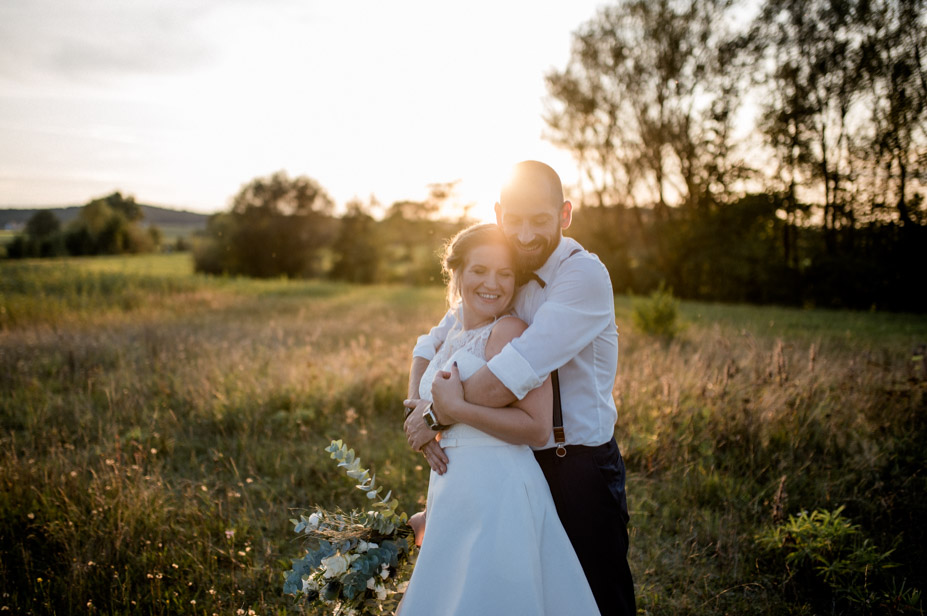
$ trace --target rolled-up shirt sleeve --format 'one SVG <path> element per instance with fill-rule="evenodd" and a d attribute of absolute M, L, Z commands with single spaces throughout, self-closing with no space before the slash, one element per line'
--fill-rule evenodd
<path fill-rule="evenodd" d="M 434 357 L 437 350 L 445 340 L 449 332 L 457 320 L 452 310 L 449 310 L 438 324 L 431 329 L 428 334 L 425 334 L 419 337 L 413 350 L 413 357 L 420 357 L 430 361 Z"/>
<path fill-rule="evenodd" d="M 529 392 L 542 384 L 549 374 L 571 360 L 606 328 L 614 328 L 614 298 L 608 272 L 596 258 L 584 257 L 570 259 L 561 266 L 546 295 L 546 299 L 537 310 L 529 326 L 520 336 L 509 343 L 488 362 L 489 370 L 520 400 Z"/>

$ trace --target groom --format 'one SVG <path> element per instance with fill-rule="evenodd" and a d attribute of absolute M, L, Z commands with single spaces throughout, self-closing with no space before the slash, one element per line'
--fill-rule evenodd
<path fill-rule="evenodd" d="M 617 368 L 617 334 L 614 311 L 614 298 L 607 270 L 595 256 L 583 250 L 575 240 L 561 236 L 572 220 L 572 204 L 564 200 L 560 178 L 552 168 L 535 160 L 519 163 L 495 206 L 496 220 L 516 251 L 519 269 L 527 273 L 530 280 L 518 290 L 514 312 L 530 326 L 464 383 L 465 398 L 472 403 L 501 409 L 541 385 L 551 372 L 558 368 L 567 454 L 558 455 L 553 436 L 535 455 L 549 484 L 562 523 L 572 543 L 603 615 L 631 615 L 636 612 L 632 577 L 627 561 L 628 539 L 624 465 L 613 435 L 617 413 L 612 394 Z M 435 472 L 444 473 L 448 460 L 419 411 L 411 413 L 404 426 L 411 448 L 422 451 Z M 451 312 L 415 346 L 410 377 L 410 398 L 416 398 L 423 372 L 455 321 Z M 480 418 L 489 426 L 499 411 Z M 441 409 L 435 404 L 433 419 L 441 423 Z"/>

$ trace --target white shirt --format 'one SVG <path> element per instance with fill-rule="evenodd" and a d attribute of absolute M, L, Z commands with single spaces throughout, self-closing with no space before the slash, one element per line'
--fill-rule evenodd
<path fill-rule="evenodd" d="M 543 288 L 534 279 L 520 288 L 515 299 L 515 313 L 530 325 L 520 336 L 507 344 L 488 364 L 490 371 L 519 399 L 541 384 L 554 369 L 558 368 L 566 443 L 593 446 L 607 442 L 613 435 L 617 412 L 612 394 L 617 371 L 618 337 L 614 312 L 614 295 L 607 270 L 594 254 L 585 251 L 569 256 L 581 246 L 572 238 L 562 237 L 556 249 L 536 274 L 546 283 Z M 457 319 L 450 310 L 438 325 L 418 339 L 412 355 L 430 360 Z M 554 441 L 552 434 L 544 448 L 553 447 Z"/>

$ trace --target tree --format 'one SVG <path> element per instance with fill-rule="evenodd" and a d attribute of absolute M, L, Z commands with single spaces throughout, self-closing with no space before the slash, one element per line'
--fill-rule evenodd
<path fill-rule="evenodd" d="M 584 185 L 593 191 L 597 205 L 653 204 L 658 218 L 665 219 L 672 203 L 695 208 L 709 205 L 712 193 L 728 185 L 733 168 L 722 159 L 729 155 L 730 123 L 738 101 L 736 83 L 726 60 L 724 16 L 730 0 L 628 0 L 600 9 L 596 17 L 582 26 L 574 36 L 571 58 L 566 70 L 549 72 L 546 79 L 552 105 L 545 119 L 553 142 L 572 152 L 582 171 Z"/>
<path fill-rule="evenodd" d="M 924 0 L 872 0 L 861 4 L 858 18 L 863 35 L 860 53 L 860 71 L 870 112 L 870 138 L 861 140 L 859 154 L 870 161 L 869 200 L 875 210 L 892 206 L 901 225 L 908 230 L 913 225 L 927 222 L 923 193 L 927 160 L 927 19 Z M 918 188 L 922 189 L 920 195 L 913 192 Z"/>
<path fill-rule="evenodd" d="M 769 72 L 756 72 L 758 83 L 765 83 L 762 131 L 779 156 L 780 167 L 787 176 L 788 214 L 792 215 L 798 199 L 796 192 L 799 186 L 821 203 L 825 242 L 829 253 L 834 254 L 837 249 L 838 229 L 855 224 L 851 190 L 854 174 L 851 152 L 851 112 L 860 95 L 858 3 L 853 0 L 834 2 L 827 0 L 766 0 L 748 36 L 753 55 L 759 65 L 771 67 Z"/>
<path fill-rule="evenodd" d="M 70 255 L 89 255 L 135 253 L 149 252 L 157 246 L 156 235 L 143 229 L 140 224 L 144 214 L 141 208 L 135 201 L 133 196 L 124 196 L 117 191 L 107 196 L 91 200 L 80 211 L 77 218 L 72 221 L 65 232 L 64 242 Z"/>
<path fill-rule="evenodd" d="M 291 277 L 307 277 L 320 273 L 322 250 L 328 246 L 333 235 L 332 200 L 316 181 L 304 175 L 290 179 L 285 172 L 281 171 L 267 177 L 257 178 L 242 187 L 232 200 L 229 213 L 211 218 L 208 229 L 209 243 L 195 252 L 197 271 L 232 273 L 258 277 L 286 276 Z"/>
<path fill-rule="evenodd" d="M 331 278 L 358 283 L 372 283 L 379 279 L 380 259 L 379 239 L 376 222 L 358 199 L 347 203 L 347 212 L 340 220 L 338 236 L 333 245 L 334 261 L 331 272 Z"/>
<path fill-rule="evenodd" d="M 26 233 L 30 238 L 41 239 L 46 239 L 59 232 L 61 228 L 61 224 L 59 219 L 53 212 L 46 210 L 39 210 L 28 220 L 25 229 Z"/>

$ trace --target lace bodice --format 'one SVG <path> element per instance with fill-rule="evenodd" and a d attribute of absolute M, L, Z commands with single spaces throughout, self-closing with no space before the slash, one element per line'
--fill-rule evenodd
<path fill-rule="evenodd" d="M 458 321 L 451 330 L 442 345 L 437 351 L 426 370 L 420 382 L 419 395 L 422 399 L 431 400 L 431 386 L 436 374 L 440 370 L 448 370 L 454 361 L 457 361 L 461 378 L 465 380 L 486 363 L 485 358 L 485 346 L 493 327 L 499 321 L 497 320 L 480 327 L 469 330 L 463 329 L 462 323 Z"/>

